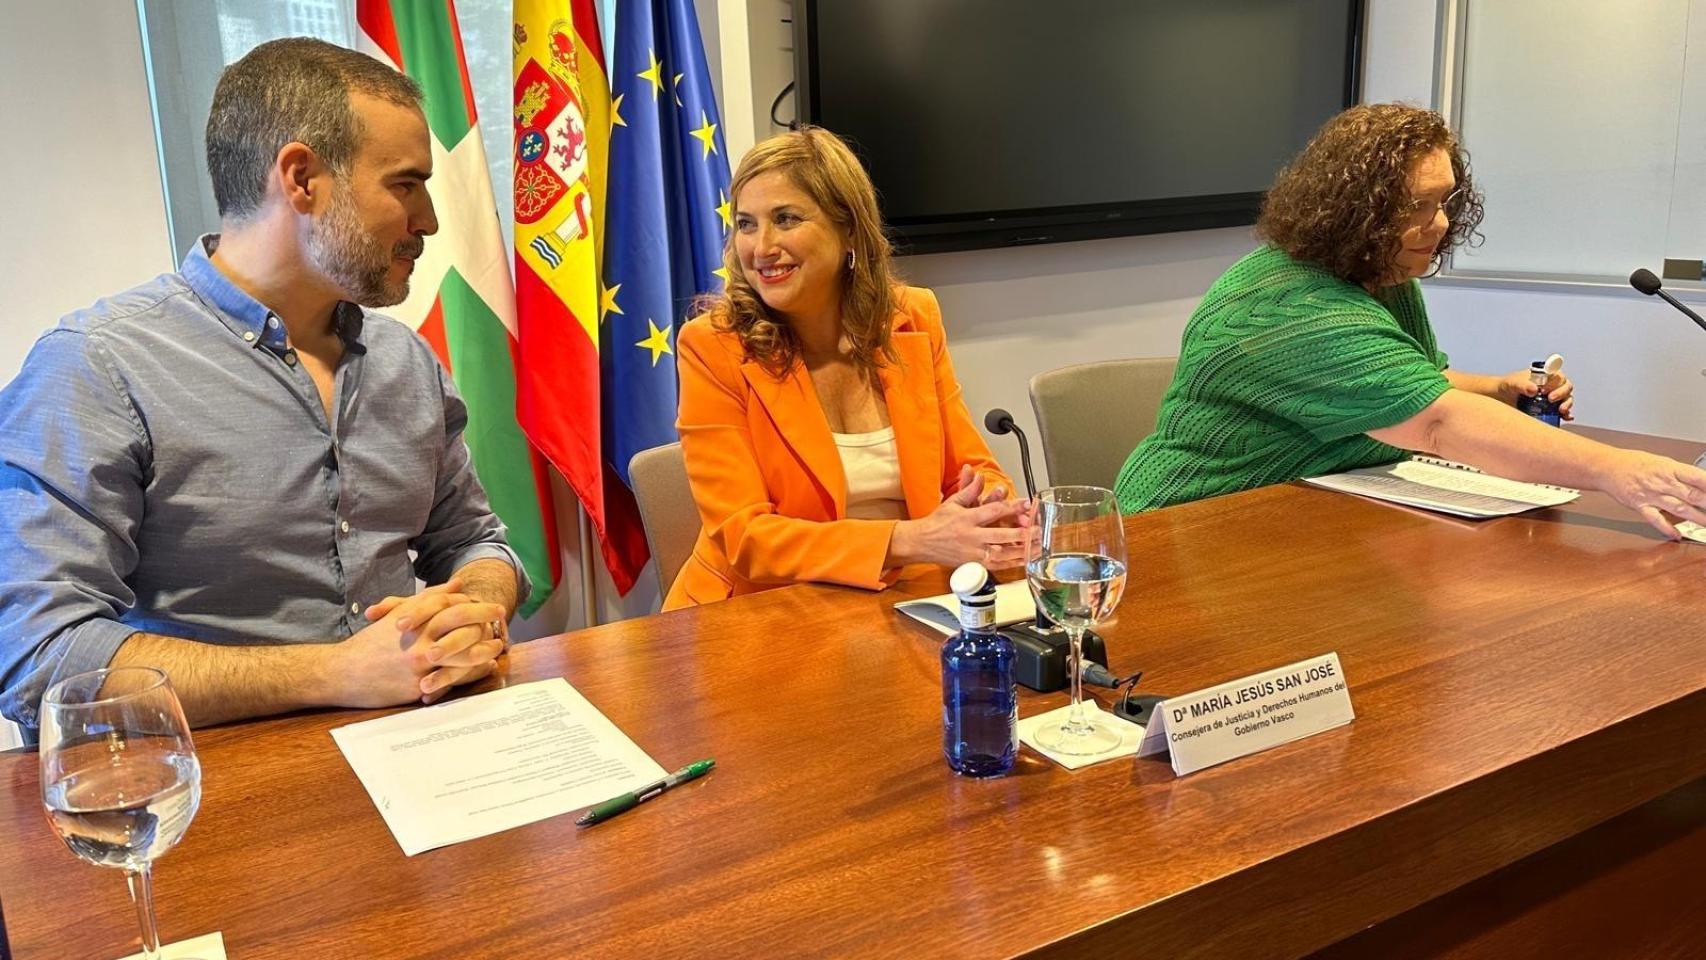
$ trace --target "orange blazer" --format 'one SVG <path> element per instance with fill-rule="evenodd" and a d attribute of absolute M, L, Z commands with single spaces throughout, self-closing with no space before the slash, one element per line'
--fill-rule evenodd
<path fill-rule="evenodd" d="M 677 338 L 680 403 L 678 424 L 687 472 L 703 525 L 691 556 L 675 579 L 662 609 L 671 610 L 802 581 L 821 581 L 880 591 L 896 577 L 883 566 L 895 520 L 848 519 L 845 508 L 845 477 L 838 449 L 806 368 L 799 361 L 779 380 L 745 356 L 737 335 L 716 329 L 707 315 L 684 324 Z M 1013 490 L 970 418 L 949 358 L 937 300 L 929 289 L 901 287 L 890 336 L 900 363 L 881 366 L 879 375 L 895 439 L 908 516 L 916 519 L 932 512 L 954 489 L 962 465 L 969 465 L 990 484 Z"/>

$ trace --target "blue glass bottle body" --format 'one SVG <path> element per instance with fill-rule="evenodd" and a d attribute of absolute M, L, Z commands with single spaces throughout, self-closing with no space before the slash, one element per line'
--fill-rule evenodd
<path fill-rule="evenodd" d="M 943 748 L 948 764 L 958 774 L 977 778 L 999 776 L 1012 771 L 1018 752 L 1017 721 L 1017 686 L 1014 666 L 1015 650 L 1010 639 L 995 632 L 992 625 L 987 631 L 963 629 L 942 646 Z"/>
<path fill-rule="evenodd" d="M 1531 397 L 1526 396 L 1518 399 L 1517 407 L 1521 412 L 1537 419 L 1550 426 L 1559 427 L 1562 422 L 1558 404 L 1547 398 L 1545 386 L 1550 377 L 1543 361 L 1536 361 L 1531 366 L 1530 374 L 1531 382 L 1537 387 L 1537 393 Z"/>
<path fill-rule="evenodd" d="M 1522 397 L 1518 403 L 1518 410 L 1548 425 L 1556 427 L 1561 426 L 1561 416 L 1559 412 L 1558 405 L 1547 399 L 1542 394 L 1534 397 Z"/>

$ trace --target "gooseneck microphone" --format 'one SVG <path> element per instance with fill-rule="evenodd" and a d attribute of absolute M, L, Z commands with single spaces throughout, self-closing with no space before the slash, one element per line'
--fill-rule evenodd
<path fill-rule="evenodd" d="M 1036 491 L 1027 438 L 1023 431 L 1019 428 L 1010 413 L 1000 408 L 994 408 L 987 413 L 984 422 L 985 427 L 992 435 L 1004 435 L 1010 433 L 1016 435 L 1020 447 L 1022 467 L 1028 496 L 1034 498 Z"/>
<path fill-rule="evenodd" d="M 1641 293 L 1650 296 L 1657 295 L 1692 320 L 1704 330 L 1706 330 L 1706 320 L 1684 304 L 1662 289 L 1662 284 L 1660 278 L 1647 269 L 1643 268 L 1633 272 L 1629 279 L 1631 286 Z"/>
<path fill-rule="evenodd" d="M 1019 683 L 1039 692 L 1048 692 L 1064 688 L 1068 683 L 1068 641 L 1063 631 L 1053 626 L 1039 605 L 1034 623 L 1013 624 L 1001 629 L 1014 643 L 1016 652 L 1015 671 Z M 1106 668 L 1107 658 L 1105 642 L 1092 631 L 1086 631 L 1083 637 L 1081 676 L 1084 682 L 1117 689 L 1121 682 Z M 984 419 L 985 429 L 993 435 L 1015 434 L 1020 447 L 1021 460 L 1028 496 L 1034 500 L 1036 491 L 1027 437 L 1007 410 L 997 408 L 989 410 Z"/>

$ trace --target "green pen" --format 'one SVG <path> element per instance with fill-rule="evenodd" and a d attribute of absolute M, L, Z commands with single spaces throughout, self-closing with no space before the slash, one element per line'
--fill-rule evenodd
<path fill-rule="evenodd" d="M 698 778 L 709 772 L 715 765 L 714 759 L 706 759 L 691 764 L 660 780 L 631 792 L 623 794 L 592 807 L 576 821 L 577 826 L 588 826 L 607 820 L 661 794 L 667 790 Z"/>

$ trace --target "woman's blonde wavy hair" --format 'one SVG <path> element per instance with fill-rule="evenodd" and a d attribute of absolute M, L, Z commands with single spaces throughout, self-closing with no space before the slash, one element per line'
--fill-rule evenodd
<path fill-rule="evenodd" d="M 840 231 L 854 257 L 854 266 L 845 269 L 841 303 L 842 325 L 852 347 L 852 360 L 862 373 L 873 378 L 878 367 L 898 360 L 889 338 L 898 280 L 892 268 L 892 248 L 884 232 L 874 188 L 862 165 L 843 140 L 825 129 L 807 125 L 757 143 L 740 161 L 730 187 L 730 203 L 736 206 L 742 189 L 759 175 L 778 170 L 817 204 Z M 722 254 L 728 277 L 723 292 L 700 300 L 699 309 L 712 315 L 718 328 L 736 333 L 746 355 L 777 377 L 783 376 L 800 356 L 800 341 L 791 327 L 765 305 L 743 272 L 735 246 L 736 231 L 731 231 Z"/>

